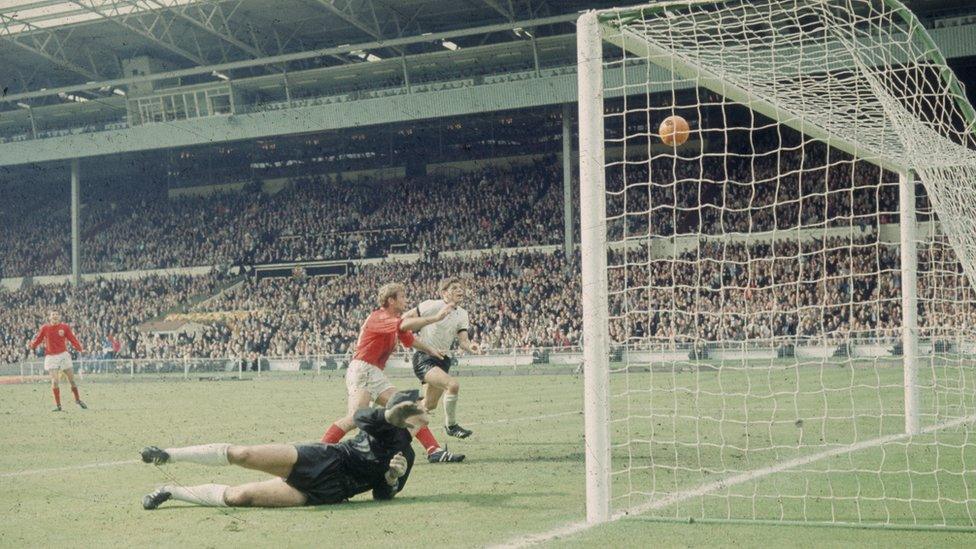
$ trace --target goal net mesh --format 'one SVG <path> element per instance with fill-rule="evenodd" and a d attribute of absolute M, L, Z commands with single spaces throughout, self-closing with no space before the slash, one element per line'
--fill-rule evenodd
<path fill-rule="evenodd" d="M 598 13 L 603 44 L 605 182 L 610 373 L 611 510 L 673 518 L 769 520 L 895 525 L 976 526 L 976 449 L 972 427 L 976 406 L 976 294 L 976 162 L 972 108 L 921 24 L 897 2 L 876 0 L 753 0 L 716 2 L 674 2 Z M 899 177 L 914 181 L 917 336 L 918 434 L 906 435 L 905 360 L 903 354 Z M 673 114 L 685 118 L 691 127 L 690 140 L 676 148 L 662 144 L 659 123 Z"/>

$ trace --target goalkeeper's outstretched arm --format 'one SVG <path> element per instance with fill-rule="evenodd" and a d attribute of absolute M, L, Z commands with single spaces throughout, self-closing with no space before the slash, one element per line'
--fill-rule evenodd
<path fill-rule="evenodd" d="M 390 461 L 388 470 L 384 477 L 385 482 L 374 487 L 372 494 L 374 499 L 379 500 L 387 500 L 391 499 L 402 490 L 409 476 L 413 463 L 413 456 L 411 455 L 409 460 L 404 456 L 402 452 L 398 452 Z"/>
<path fill-rule="evenodd" d="M 412 438 L 404 429 L 417 428 L 427 424 L 426 411 L 415 402 L 402 402 L 387 410 L 364 408 L 355 413 L 354 418 L 357 425 L 362 431 L 370 435 L 380 445 L 397 450 L 388 464 L 388 468 L 382 480 L 375 484 L 372 491 L 374 499 L 385 500 L 390 499 L 403 488 L 407 480 L 414 461 L 414 454 L 410 448 Z M 377 454 L 382 454 L 381 449 Z"/>

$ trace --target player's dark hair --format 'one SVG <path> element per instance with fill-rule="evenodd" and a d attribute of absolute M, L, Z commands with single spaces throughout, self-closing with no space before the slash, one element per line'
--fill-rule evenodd
<path fill-rule="evenodd" d="M 438 291 L 442 293 L 448 289 L 452 285 L 456 283 L 463 284 L 462 280 L 456 277 L 448 277 L 441 280 L 438 284 Z"/>

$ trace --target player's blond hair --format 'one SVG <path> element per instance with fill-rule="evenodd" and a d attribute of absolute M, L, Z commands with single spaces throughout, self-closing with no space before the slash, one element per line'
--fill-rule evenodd
<path fill-rule="evenodd" d="M 401 292 L 405 292 L 405 284 L 393 282 L 394 283 L 388 283 L 380 287 L 377 294 L 378 307 L 386 307 L 388 300 L 397 296 Z"/>
<path fill-rule="evenodd" d="M 456 283 L 463 285 L 463 281 L 459 278 L 455 277 L 448 277 L 441 280 L 438 284 L 438 291 L 441 293 L 445 292 L 452 285 Z"/>

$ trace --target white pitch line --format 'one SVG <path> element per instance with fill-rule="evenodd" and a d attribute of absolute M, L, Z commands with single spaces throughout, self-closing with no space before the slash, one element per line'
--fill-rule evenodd
<path fill-rule="evenodd" d="M 123 460 L 125 461 L 101 462 L 53 468 L 37 469 L 0 473 L 0 478 L 9 478 L 67 471 L 120 466 L 141 463 L 141 460 Z M 529 421 L 546 419 L 570 415 L 580 415 L 580 411 L 565 412 L 527 417 L 500 420 L 475 423 L 471 423 L 471 426 L 504 423 L 510 423 L 522 421 Z M 298 443 L 308 441 L 299 441 Z"/>
<path fill-rule="evenodd" d="M 692 489 L 675 493 L 665 497 L 651 500 L 645 503 L 614 514 L 607 523 L 616 521 L 627 516 L 633 516 L 667 507 L 712 492 L 744 483 L 773 474 L 809 464 L 822 459 L 846 454 L 906 439 L 911 436 L 903 433 L 871 439 L 850 445 L 833 448 L 807 456 L 796 458 L 764 468 L 745 472 L 722 479 L 704 484 Z M 500 549 L 520 548 L 547 542 L 558 538 L 576 534 L 597 525 L 582 521 L 564 525 L 543 533 L 520 536 L 494 547 Z M 976 415 L 972 415 L 930 426 L 921 430 L 920 435 L 930 434 L 943 429 L 955 427 L 963 424 L 976 422 Z"/>
<path fill-rule="evenodd" d="M 0 478 L 5 478 L 26 476 L 49 473 L 96 468 L 110 467 L 140 463 L 140 460 L 123 460 L 125 461 L 102 462 L 53 468 L 38 469 L 1 473 Z"/>

